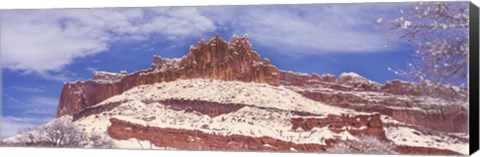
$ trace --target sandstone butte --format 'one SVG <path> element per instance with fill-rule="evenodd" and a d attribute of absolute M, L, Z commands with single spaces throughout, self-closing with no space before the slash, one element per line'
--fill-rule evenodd
<path fill-rule="evenodd" d="M 395 80 L 380 84 L 355 75 L 342 75 L 337 78 L 333 75 L 303 74 L 280 70 L 267 59 L 262 59 L 258 53 L 253 50 L 247 36 L 239 37 L 235 35 L 228 42 L 217 36 L 208 40 L 201 39 L 196 46 L 191 46 L 187 55 L 181 58 L 169 59 L 154 55 L 152 65 L 147 69 L 131 73 L 123 72 L 118 73 L 96 72 L 91 80 L 64 83 L 57 111 L 57 117 L 68 115 L 81 115 L 84 110 L 111 97 L 122 93 L 136 86 L 164 82 L 174 81 L 178 79 L 192 79 L 197 78 L 264 83 L 276 86 L 299 87 L 292 89 L 315 87 L 327 88 L 338 92 L 332 92 L 301 90 L 293 90 L 312 100 L 323 102 L 328 104 L 366 112 L 377 112 L 381 114 L 390 116 L 405 123 L 422 126 L 431 129 L 450 132 L 468 132 L 468 110 L 458 105 L 446 105 L 439 107 L 438 112 L 427 112 L 430 108 L 421 108 L 416 101 L 397 98 L 394 96 L 411 96 L 415 97 L 428 96 L 452 100 L 466 103 L 467 95 L 458 95 L 458 91 L 442 86 L 432 86 L 427 83 L 414 83 Z M 376 92 L 391 95 L 391 97 L 373 99 L 357 96 L 348 92 Z M 407 110 L 388 107 L 394 105 L 399 105 L 403 107 L 415 107 L 425 110 Z M 216 113 L 205 113 L 210 115 L 214 115 L 221 111 L 237 110 L 235 108 L 229 109 L 224 108 L 215 109 Z M 296 127 L 303 127 L 307 129 L 312 126 L 307 125 L 310 121 L 305 124 L 296 124 Z M 103 111 L 99 110 L 88 110 L 88 112 L 94 113 Z"/>

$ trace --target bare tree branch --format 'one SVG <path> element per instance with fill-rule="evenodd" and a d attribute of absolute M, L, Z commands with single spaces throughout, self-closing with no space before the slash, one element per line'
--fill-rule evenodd
<path fill-rule="evenodd" d="M 428 81 L 434 84 L 452 85 L 457 86 L 466 87 L 468 78 L 468 56 L 469 48 L 468 29 L 469 25 L 468 4 L 459 2 L 424 2 L 412 7 L 407 10 L 401 10 L 401 16 L 394 19 L 384 19 L 380 18 L 376 21 L 383 24 L 381 27 L 391 33 L 396 35 L 399 41 L 405 41 L 410 43 L 416 48 L 415 57 L 408 65 L 406 69 L 398 69 L 394 70 L 395 73 L 410 79 L 418 81 Z"/>

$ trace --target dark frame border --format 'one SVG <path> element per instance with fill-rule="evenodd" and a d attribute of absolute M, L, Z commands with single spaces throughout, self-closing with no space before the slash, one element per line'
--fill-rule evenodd
<path fill-rule="evenodd" d="M 470 2 L 469 11 L 469 44 L 469 96 L 469 147 L 470 155 L 477 151 L 479 148 L 479 116 L 480 112 L 479 107 L 480 103 L 479 102 L 479 51 L 479 9 L 476 5 Z"/>

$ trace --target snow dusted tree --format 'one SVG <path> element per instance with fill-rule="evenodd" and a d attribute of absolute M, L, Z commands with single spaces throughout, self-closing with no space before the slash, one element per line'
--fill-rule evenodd
<path fill-rule="evenodd" d="M 52 122 L 41 127 L 39 131 L 41 135 L 46 141 L 50 142 L 53 146 L 62 147 L 84 147 L 89 145 L 94 148 L 113 148 L 114 144 L 112 140 L 100 134 L 95 132 L 90 135 L 80 130 L 76 125 L 71 122 L 71 119 L 63 118 L 65 119 L 57 119 Z"/>
<path fill-rule="evenodd" d="M 33 130 L 39 130 L 39 128 L 37 127 L 30 127 L 32 128 L 27 128 L 20 130 L 18 134 L 22 134 L 25 136 L 21 136 L 18 138 L 21 138 L 16 140 L 21 141 L 22 141 L 22 144 L 27 145 L 36 145 L 39 140 L 41 140 L 40 137 L 36 136 L 36 132 Z"/>
<path fill-rule="evenodd" d="M 331 152 L 340 153 L 352 153 L 371 154 L 397 154 L 394 150 L 395 146 L 393 143 L 385 141 L 379 140 L 378 138 L 371 136 L 361 136 L 356 139 L 359 141 L 348 141 L 336 143 L 330 150 Z"/>
<path fill-rule="evenodd" d="M 75 125 L 69 120 L 71 119 L 55 119 L 55 120 L 39 128 L 39 132 L 44 135 L 42 136 L 45 140 L 49 142 L 54 146 L 59 147 L 78 147 L 85 146 L 86 144 L 87 139 L 87 135 L 83 132 Z"/>
<path fill-rule="evenodd" d="M 71 120 L 70 118 L 59 118 L 52 121 L 41 126 L 24 129 L 18 132 L 19 136 L 15 137 L 14 143 L 8 143 L 12 145 L 27 146 L 36 146 L 40 145 L 44 146 L 67 147 L 82 147 L 105 148 L 114 148 L 114 142 L 109 138 L 98 133 L 93 132 L 90 135 L 85 132 L 80 130 Z"/>
<path fill-rule="evenodd" d="M 378 18 L 377 22 L 382 23 L 382 27 L 386 28 L 389 32 L 398 37 L 399 41 L 405 41 L 411 43 L 416 49 L 415 54 L 416 58 L 409 63 L 407 69 L 390 69 L 399 75 L 419 81 L 428 81 L 436 85 L 442 84 L 445 85 L 452 85 L 465 87 L 468 79 L 468 70 L 469 34 L 469 7 L 468 3 L 462 2 L 423 2 L 404 10 L 400 10 L 400 17 L 393 19 Z"/>

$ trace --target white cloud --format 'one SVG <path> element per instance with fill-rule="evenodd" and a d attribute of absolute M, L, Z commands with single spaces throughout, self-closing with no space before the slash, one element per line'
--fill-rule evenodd
<path fill-rule="evenodd" d="M 74 58 L 83 57 L 88 56 L 106 50 L 108 37 L 104 35 L 100 32 L 89 27 L 79 26 L 66 26 L 63 29 L 59 22 L 62 18 L 50 10 L 40 11 L 30 10 L 20 11 L 2 12 L 1 39 L 2 64 L 7 68 L 14 70 L 24 70 L 28 72 L 34 72 L 43 73 L 51 71 L 59 71 L 65 66 L 72 62 Z"/>
<path fill-rule="evenodd" d="M 33 118 L 23 117 L 5 116 L 7 117 L 2 117 L 0 126 L 1 126 L 0 132 L 0 136 L 2 139 L 10 137 L 15 135 L 21 131 L 23 131 L 26 129 L 34 127 L 39 125 L 42 124 L 48 120 L 53 119 L 51 118 Z"/>
<path fill-rule="evenodd" d="M 54 116 L 55 114 L 48 110 L 44 109 L 31 109 L 33 110 L 28 110 L 23 113 L 29 114 L 42 115 L 50 115 Z"/>
<path fill-rule="evenodd" d="M 31 98 L 28 102 L 34 105 L 47 106 L 51 106 L 56 107 L 58 104 L 58 99 L 49 97 L 35 96 Z"/>
<path fill-rule="evenodd" d="M 1 18 L 1 61 L 4 68 L 21 71 L 27 74 L 36 73 L 41 77 L 52 80 L 68 81 L 77 76 L 73 73 L 65 73 L 64 69 L 77 59 L 95 55 L 110 49 L 111 43 L 121 40 L 145 40 L 155 34 L 166 39 L 182 42 L 185 37 L 199 37 L 206 33 L 213 32 L 228 32 L 240 34 L 248 33 L 255 42 L 278 50 L 278 52 L 296 55 L 327 53 L 354 53 L 377 52 L 389 50 L 391 46 L 385 47 L 387 39 L 381 31 L 375 30 L 377 18 L 385 13 L 400 5 L 376 4 L 323 4 L 321 5 L 303 5 L 245 6 L 197 7 L 129 8 L 107 9 L 72 9 L 30 10 L 14 10 L 2 11 Z"/>
<path fill-rule="evenodd" d="M 11 103 L 8 105 L 17 111 L 12 111 L 15 113 L 22 113 L 27 115 L 36 116 L 43 116 L 47 115 L 50 116 L 54 116 L 56 113 L 57 107 L 59 102 L 57 98 L 48 97 L 44 96 L 28 96 L 27 98 L 21 99 L 21 100 L 12 96 L 8 95 L 6 95 L 8 101 L 5 103 Z"/>
<path fill-rule="evenodd" d="M 377 16 L 384 15 L 386 10 L 390 10 L 399 5 L 378 4 L 374 5 L 370 4 L 324 4 L 320 5 L 260 6 L 241 9 L 235 7 L 229 8 L 203 9 L 211 15 L 219 15 L 216 18 L 218 24 L 233 28 L 233 32 L 238 34 L 247 33 L 250 37 L 250 39 L 265 46 L 277 49 L 279 52 L 294 55 L 333 53 L 364 53 L 388 51 L 385 45 L 389 41 L 382 31 L 376 29 L 376 22 Z M 215 13 L 229 10 L 235 13 L 225 14 L 217 14 Z"/>
<path fill-rule="evenodd" d="M 7 94 L 4 94 L 6 95 L 2 95 L 4 96 L 8 99 L 5 99 L 13 103 L 20 103 L 21 101 L 14 97 Z"/>
<path fill-rule="evenodd" d="M 26 87 L 18 87 L 14 86 L 16 87 L 11 87 L 11 89 L 23 91 L 33 93 L 41 93 L 46 91 L 42 88 L 38 88 Z"/>
<path fill-rule="evenodd" d="M 14 108 L 19 110 L 22 116 L 8 116 L 2 117 L 0 125 L 1 130 L 0 134 L 2 139 L 8 137 L 10 137 L 25 129 L 40 125 L 49 120 L 54 119 L 58 102 L 58 99 L 49 97 L 39 96 L 34 96 L 24 100 L 20 100 L 10 96 L 8 96 L 9 101 L 13 101 L 14 105 L 13 104 Z"/>
<path fill-rule="evenodd" d="M 188 36 L 196 36 L 200 35 L 204 32 L 213 31 L 215 27 L 212 21 L 205 17 L 201 16 L 195 8 L 173 8 L 141 9 L 132 8 L 128 9 L 71 9 L 67 10 L 63 9 L 51 10 L 16 10 L 2 11 L 1 18 L 1 59 L 3 67 L 13 70 L 19 70 L 25 73 L 36 73 L 45 78 L 64 81 L 70 78 L 62 73 L 62 69 L 76 60 L 74 59 L 90 56 L 103 52 L 109 49 L 109 44 L 118 40 L 143 40 L 152 34 L 158 34 L 170 39 L 176 39 Z"/>
<path fill-rule="evenodd" d="M 1 123 L 1 129 L 0 134 L 2 139 L 16 135 L 19 131 L 24 130 L 31 127 L 36 126 L 33 124 L 28 122 L 22 121 L 17 121 L 9 117 L 3 117 Z"/>
<path fill-rule="evenodd" d="M 78 78 L 76 73 L 71 72 L 67 70 L 64 70 L 59 72 L 51 71 L 37 72 L 36 74 L 42 78 L 47 80 L 51 80 L 65 82 L 76 80 L 83 80 L 80 78 Z M 24 71 L 23 73 L 24 75 L 31 74 L 31 72 Z"/>
<path fill-rule="evenodd" d="M 93 72 L 98 71 L 98 69 L 93 67 L 88 67 L 84 69 L 86 70 L 93 73 Z"/>

